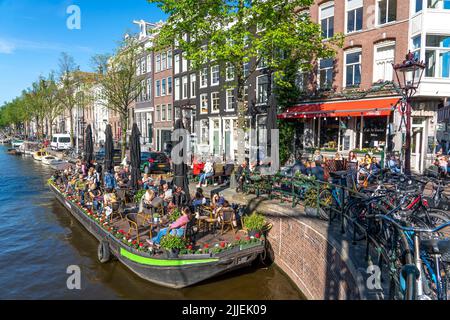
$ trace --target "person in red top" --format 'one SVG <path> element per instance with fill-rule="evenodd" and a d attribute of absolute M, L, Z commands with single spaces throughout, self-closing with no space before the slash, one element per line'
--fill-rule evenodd
<path fill-rule="evenodd" d="M 159 245 L 161 240 L 163 236 L 167 235 L 169 233 L 176 236 L 181 237 L 184 235 L 184 231 L 192 217 L 191 214 L 190 210 L 187 206 L 182 209 L 182 216 L 173 223 L 167 228 L 162 229 L 158 232 L 157 236 L 152 239 L 152 241 L 147 240 L 148 243 L 153 246 L 154 244 Z"/>
<path fill-rule="evenodd" d="M 196 159 L 194 159 L 193 166 L 193 174 L 194 176 L 198 176 L 202 173 L 203 169 L 204 169 L 205 163 L 202 162 Z"/>

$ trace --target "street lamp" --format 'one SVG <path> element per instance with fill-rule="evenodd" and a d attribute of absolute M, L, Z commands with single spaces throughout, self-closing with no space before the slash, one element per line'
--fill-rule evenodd
<path fill-rule="evenodd" d="M 410 102 L 411 97 L 416 93 L 419 86 L 426 66 L 424 62 L 420 61 L 410 52 L 406 56 L 406 60 L 404 60 L 402 64 L 393 64 L 393 68 L 395 72 L 398 83 L 402 91 L 402 108 L 403 118 L 406 114 L 406 119 L 401 121 L 406 123 L 405 159 L 404 173 L 408 175 L 411 174 L 411 120 L 412 110 Z"/>

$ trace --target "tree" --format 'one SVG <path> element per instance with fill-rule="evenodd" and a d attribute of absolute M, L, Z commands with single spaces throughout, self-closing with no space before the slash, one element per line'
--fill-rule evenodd
<path fill-rule="evenodd" d="M 43 100 L 43 106 L 49 129 L 48 135 L 51 137 L 53 134 L 53 126 L 57 117 L 61 115 L 64 111 L 64 105 L 61 103 L 60 94 L 65 91 L 60 91 L 54 77 L 52 72 L 47 79 L 43 78 L 40 81 L 40 86 L 41 96 Z"/>
<path fill-rule="evenodd" d="M 205 64 L 211 61 L 222 66 L 229 66 L 233 68 L 235 79 L 233 85 L 236 89 L 236 95 L 238 115 L 238 128 L 245 130 L 248 108 L 244 100 L 244 93 L 247 82 L 261 62 L 265 63 L 274 79 L 283 79 L 283 69 L 292 61 L 297 61 L 300 67 L 304 69 L 310 68 L 311 62 L 319 58 L 328 58 L 334 54 L 334 46 L 340 44 L 340 34 L 326 42 L 322 37 L 319 25 L 312 22 L 308 15 L 303 13 L 315 0 L 217 0 L 195 1 L 165 0 L 147 0 L 151 3 L 157 4 L 159 8 L 169 16 L 166 22 L 156 30 L 157 34 L 155 41 L 157 49 L 171 46 L 175 43 L 186 54 L 186 58 L 191 61 L 193 68 L 197 70 Z M 244 69 L 244 64 L 252 62 L 247 73 Z M 243 158 L 242 143 L 237 157 Z M 189 39 L 183 36 L 189 34 Z"/>
<path fill-rule="evenodd" d="M 115 55 L 109 60 L 107 69 L 103 76 L 99 75 L 99 83 L 102 88 L 101 93 L 102 99 L 99 100 L 104 102 L 106 107 L 111 110 L 119 113 L 122 135 L 121 139 L 122 155 L 124 159 L 127 149 L 127 134 L 129 121 L 130 111 L 132 104 L 140 94 L 142 90 L 142 85 L 136 73 L 137 65 L 136 58 L 142 48 L 134 38 L 128 38 L 121 43 L 117 49 Z M 99 66 L 98 70 L 102 69 Z"/>
<path fill-rule="evenodd" d="M 61 104 L 63 105 L 65 110 L 69 112 L 70 124 L 70 132 L 71 142 L 72 146 L 75 146 L 74 133 L 74 119 L 73 113 L 76 106 L 77 101 L 76 96 L 76 91 L 80 80 L 78 76 L 79 66 L 77 66 L 73 57 L 68 54 L 63 52 L 60 57 L 59 62 L 59 79 L 60 87 L 58 96 Z"/>
<path fill-rule="evenodd" d="M 91 59 L 91 64 L 92 66 L 96 71 L 99 75 L 103 75 L 106 73 L 108 66 L 108 62 L 111 57 L 110 55 L 106 54 L 96 54 L 98 55 L 94 55 Z"/>

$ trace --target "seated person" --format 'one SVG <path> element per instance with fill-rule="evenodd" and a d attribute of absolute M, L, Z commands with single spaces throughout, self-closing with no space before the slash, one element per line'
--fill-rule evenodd
<path fill-rule="evenodd" d="M 188 203 L 186 195 L 182 188 L 183 187 L 175 186 L 175 192 L 173 193 L 172 202 L 175 206 L 179 207 L 183 207 L 187 205 Z"/>
<path fill-rule="evenodd" d="M 111 215 L 112 213 L 112 209 L 114 204 L 117 203 L 117 198 L 113 190 L 111 189 L 107 189 L 103 198 L 104 207 L 106 212 L 106 215 L 107 217 Z"/>
<path fill-rule="evenodd" d="M 307 174 L 306 166 L 304 164 L 299 158 L 292 167 L 291 170 L 292 177 L 293 176 L 295 176 L 297 172 L 298 172 L 305 175 Z"/>
<path fill-rule="evenodd" d="M 150 189 L 151 185 L 152 185 L 153 181 L 148 174 L 144 174 L 142 181 L 144 191 L 145 190 L 146 190 Z"/>
<path fill-rule="evenodd" d="M 204 168 L 204 172 L 200 177 L 199 183 L 197 186 L 197 187 L 201 187 L 203 184 L 203 187 L 207 187 L 208 185 L 208 178 L 212 177 L 214 174 L 214 166 L 212 162 L 213 161 L 208 160 L 205 164 Z"/>
<path fill-rule="evenodd" d="M 75 190 L 77 194 L 78 194 L 80 198 L 80 202 L 82 206 L 84 206 L 85 200 L 85 193 L 87 189 L 87 184 L 82 174 L 80 174 L 78 179 L 76 183 L 75 184 Z"/>
<path fill-rule="evenodd" d="M 162 229 L 158 232 L 157 236 L 152 239 L 152 241 L 147 240 L 148 243 L 153 246 L 154 245 L 159 245 L 162 238 L 164 236 L 169 233 L 176 236 L 181 237 L 184 235 L 185 229 L 187 225 L 192 218 L 191 213 L 188 207 L 186 207 L 182 209 L 182 216 L 167 228 Z"/>
<path fill-rule="evenodd" d="M 113 189 L 113 190 L 117 188 L 117 181 L 114 174 L 113 175 L 112 170 L 109 170 L 105 175 L 104 180 L 104 184 L 106 189 Z"/>
<path fill-rule="evenodd" d="M 96 184 L 94 183 L 96 182 L 91 182 L 89 185 L 88 193 L 90 198 L 92 201 L 92 206 L 93 210 L 98 213 L 102 211 L 101 195 L 101 191 L 98 189 Z"/>
<path fill-rule="evenodd" d="M 381 167 L 376 157 L 372 157 L 370 169 L 372 176 L 377 176 L 379 175 L 381 171 Z M 371 176 L 371 180 L 373 179 Z"/>
<path fill-rule="evenodd" d="M 194 198 L 192 202 L 193 207 L 196 209 L 200 206 L 205 205 L 206 205 L 207 201 L 206 197 L 203 194 L 203 190 L 200 188 L 198 188 Z"/>
<path fill-rule="evenodd" d="M 75 191 L 75 185 L 77 181 L 75 175 L 71 175 L 73 176 L 69 176 L 69 180 L 67 184 L 65 192 L 68 194 L 73 194 Z"/>
<path fill-rule="evenodd" d="M 203 170 L 205 165 L 202 161 L 195 159 L 194 159 L 192 168 L 193 170 L 193 176 L 195 177 L 201 175 L 201 174 Z"/>
<path fill-rule="evenodd" d="M 224 216 L 225 212 L 229 213 L 231 214 L 232 222 L 234 227 L 237 227 L 237 224 L 235 212 L 227 200 L 224 200 L 223 206 L 217 209 L 216 214 L 218 218 L 219 223 L 220 222 L 224 220 Z"/>
<path fill-rule="evenodd" d="M 172 201 L 173 195 L 173 190 L 169 188 L 169 184 L 167 183 L 165 183 L 162 187 L 162 193 L 164 193 L 164 198 L 163 198 L 166 203 L 170 203 Z"/>
<path fill-rule="evenodd" d="M 154 191 L 149 189 L 146 192 L 140 203 L 139 212 L 146 212 L 146 210 L 150 210 L 152 213 L 156 212 L 154 211 L 162 206 L 163 206 L 163 200 L 161 197 L 157 197 L 155 192 Z"/>
<path fill-rule="evenodd" d="M 249 175 L 248 163 L 249 162 L 245 161 L 238 167 L 236 174 L 236 179 L 238 183 L 238 187 L 236 190 L 236 192 L 243 192 L 243 188 L 246 177 L 247 176 Z"/>
<path fill-rule="evenodd" d="M 389 170 L 393 173 L 397 174 L 401 173 L 400 165 L 395 156 L 391 156 L 387 163 L 388 165 Z"/>

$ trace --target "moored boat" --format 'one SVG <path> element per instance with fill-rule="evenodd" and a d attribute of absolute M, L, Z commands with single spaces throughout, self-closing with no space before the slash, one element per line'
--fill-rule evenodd
<path fill-rule="evenodd" d="M 11 141 L 12 148 L 17 148 L 21 147 L 24 143 L 24 140 L 20 140 L 16 139 Z"/>
<path fill-rule="evenodd" d="M 99 242 L 99 259 L 103 262 L 109 261 L 111 256 L 115 257 L 129 269 L 140 277 L 150 282 L 169 288 L 182 288 L 194 285 L 211 278 L 251 265 L 266 249 L 266 241 L 262 238 L 249 238 L 244 241 L 239 241 L 222 248 L 215 245 L 215 249 L 203 254 L 182 254 L 175 258 L 170 258 L 162 254 L 156 254 L 139 245 L 133 245 L 131 240 L 127 239 L 113 224 L 98 217 L 83 207 L 75 200 L 61 191 L 58 186 L 50 181 L 49 185 L 58 200 Z"/>
<path fill-rule="evenodd" d="M 46 152 L 48 151 L 41 150 L 39 151 L 38 151 L 34 153 L 33 154 L 33 159 L 37 161 L 42 161 L 43 158 L 47 156 L 48 156 L 50 155 Z"/>
<path fill-rule="evenodd" d="M 49 155 L 42 157 L 42 163 L 46 165 L 51 165 L 51 162 L 58 160 L 56 157 Z"/>

